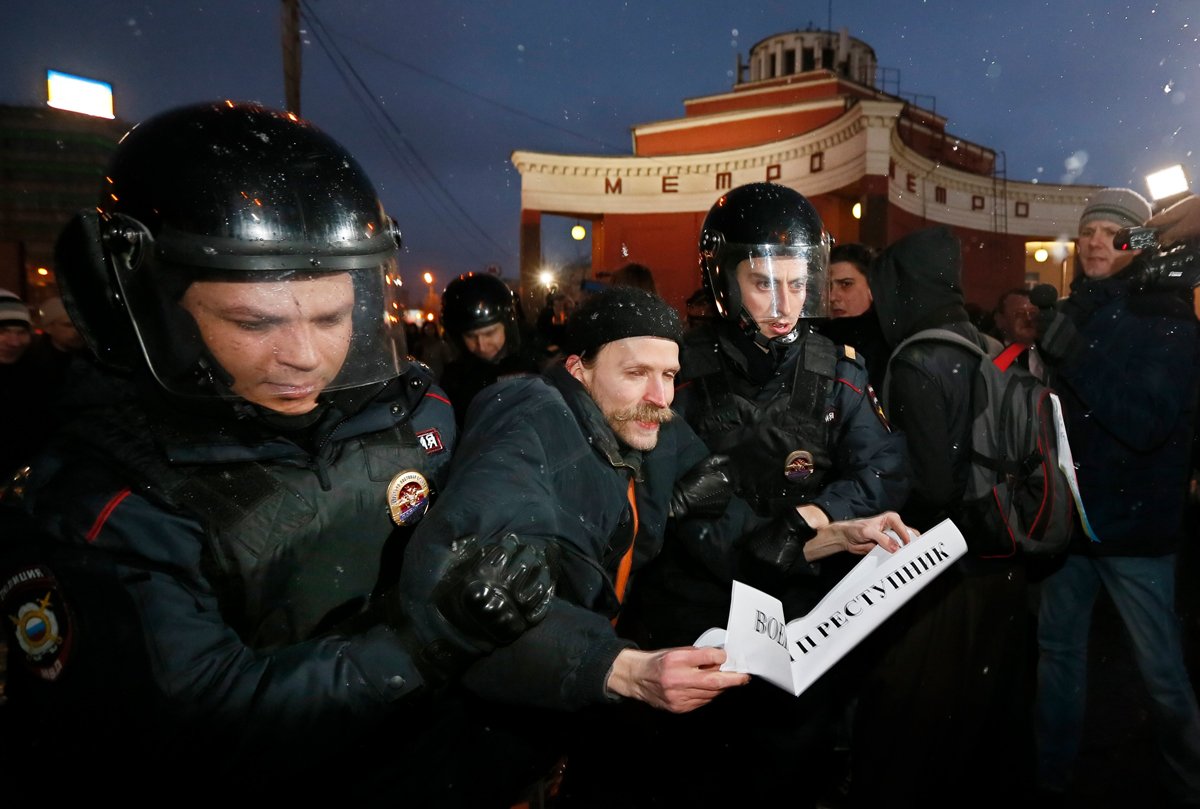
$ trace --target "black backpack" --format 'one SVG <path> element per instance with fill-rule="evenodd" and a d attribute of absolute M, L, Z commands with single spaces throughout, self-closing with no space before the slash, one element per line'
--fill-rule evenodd
<path fill-rule="evenodd" d="M 1065 551 L 1072 531 L 1073 515 L 1072 495 L 1066 475 L 1059 467 L 1059 443 L 1053 413 L 1052 392 L 1025 368 L 1013 362 L 1027 347 L 1017 343 L 992 354 L 967 337 L 945 329 L 926 329 L 906 338 L 891 355 L 894 359 L 903 348 L 915 342 L 936 342 L 957 345 L 981 357 L 972 391 L 973 416 L 969 474 L 961 506 L 953 512 L 953 518 L 974 554 L 985 557 L 1010 557 L 1020 549 L 1025 553 L 1043 555 Z M 891 362 L 884 385 L 885 404 L 890 396 Z"/>

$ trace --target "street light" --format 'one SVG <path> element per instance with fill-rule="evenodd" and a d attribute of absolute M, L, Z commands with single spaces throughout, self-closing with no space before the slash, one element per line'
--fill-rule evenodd
<path fill-rule="evenodd" d="M 432 273 L 428 271 L 424 272 L 422 277 L 427 286 L 427 295 L 426 310 L 431 312 L 434 308 L 434 289 L 433 285 L 434 281 L 434 277 Z"/>

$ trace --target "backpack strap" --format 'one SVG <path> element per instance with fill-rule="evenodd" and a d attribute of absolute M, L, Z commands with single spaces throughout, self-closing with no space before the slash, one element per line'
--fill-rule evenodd
<path fill-rule="evenodd" d="M 1021 343 L 1012 343 L 1003 349 L 992 361 L 1000 371 L 1006 371 L 1018 357 L 1028 349 L 1028 345 Z"/>
<path fill-rule="evenodd" d="M 984 347 L 969 338 L 947 329 L 931 328 L 919 331 L 911 335 L 898 344 L 889 357 L 886 369 L 882 393 L 882 400 L 885 408 L 890 412 L 892 404 L 890 395 L 893 374 L 892 369 L 893 363 L 903 349 L 914 343 L 923 342 L 937 342 L 956 345 L 973 353 L 984 359 L 989 359 L 989 353 Z"/>

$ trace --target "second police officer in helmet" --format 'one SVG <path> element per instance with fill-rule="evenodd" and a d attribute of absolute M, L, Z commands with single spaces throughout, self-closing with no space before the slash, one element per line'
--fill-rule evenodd
<path fill-rule="evenodd" d="M 462 427 L 469 404 L 481 390 L 502 378 L 539 372 L 538 363 L 527 340 L 523 340 L 514 295 L 505 283 L 494 275 L 472 272 L 460 276 L 449 283 L 442 294 L 442 323 L 460 356 L 446 365 L 440 382 L 453 403 L 458 426 Z"/>
<path fill-rule="evenodd" d="M 102 361 L 126 374 L 136 394 L 87 423 L 65 428 L 55 448 L 33 464 L 23 503 L 32 541 L 12 551 L 0 575 L 0 604 L 9 638 L 9 735 L 37 760 L 110 781 L 88 783 L 100 791 L 122 784 L 120 772 L 136 765 L 138 784 L 174 783 L 193 797 L 202 791 L 310 792 L 335 783 L 348 798 L 366 798 L 373 788 L 454 799 L 436 766 L 458 736 L 433 709 L 418 723 L 406 723 L 398 707 L 419 705 L 456 670 L 539 619 L 554 587 L 542 557 L 510 536 L 484 549 L 464 537 L 441 575 L 435 611 L 410 620 L 392 593 L 402 547 L 444 478 L 455 430 L 449 404 L 421 367 L 406 362 L 386 317 L 398 236 L 362 169 L 340 145 L 294 115 L 229 102 L 182 108 L 144 122 L 125 136 L 110 165 L 99 207 L 80 212 L 59 239 L 59 279 L 76 324 Z"/>
<path fill-rule="evenodd" d="M 719 319 L 695 329 L 685 338 L 675 407 L 715 452 L 728 455 L 739 493 L 760 516 L 776 518 L 787 530 L 747 537 L 737 577 L 781 596 L 788 618 L 804 615 L 845 572 L 853 559 L 844 553 L 817 564 L 809 539 L 820 526 L 900 507 L 909 490 L 907 458 L 902 436 L 891 431 L 867 378 L 866 366 L 852 348 L 836 346 L 813 331 L 813 323 L 827 316 L 829 236 L 813 206 L 801 194 L 781 185 L 758 183 L 734 188 L 715 202 L 704 221 L 699 245 L 703 284 L 714 301 Z M 661 645 L 690 642 L 708 627 L 725 625 L 731 571 L 714 571 L 680 550 L 703 543 L 700 536 L 670 545 L 673 551 L 642 576 L 637 611 L 639 629 Z M 781 772 L 756 757 L 765 751 L 773 762 L 793 761 L 818 745 L 820 724 L 810 720 L 828 700 L 816 686 L 798 700 L 759 682 L 709 710 L 707 720 L 719 725 L 724 715 L 732 727 L 752 713 L 761 716 L 762 735 L 751 758 L 737 758 L 739 750 L 726 750 L 731 766 L 763 766 L 765 771 Z M 869 546 L 844 548 L 852 555 L 869 552 Z M 745 734 L 716 732 L 730 738 Z"/>

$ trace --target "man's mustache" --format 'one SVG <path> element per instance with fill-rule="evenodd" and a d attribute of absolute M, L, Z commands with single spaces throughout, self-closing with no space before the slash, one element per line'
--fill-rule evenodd
<path fill-rule="evenodd" d="M 670 408 L 662 408 L 646 403 L 641 403 L 635 406 L 613 414 L 611 418 L 615 422 L 625 422 L 630 421 L 651 422 L 660 424 L 670 421 L 675 415 Z"/>

